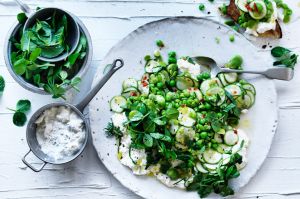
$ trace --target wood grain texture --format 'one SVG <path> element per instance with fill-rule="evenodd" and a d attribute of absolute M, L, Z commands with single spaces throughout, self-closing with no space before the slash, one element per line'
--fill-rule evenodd
<path fill-rule="evenodd" d="M 12 79 L 5 66 L 2 49 L 0 51 L 0 73 L 5 79 L 7 84 L 4 92 L 0 99 L 0 198 L 57 199 L 71 198 L 75 199 L 88 198 L 100 198 L 107 199 L 116 198 L 133 199 L 140 198 L 122 186 L 107 171 L 101 163 L 90 143 L 82 155 L 71 163 L 59 166 L 47 165 L 45 170 L 38 174 L 25 167 L 21 161 L 22 156 L 27 152 L 28 148 L 25 137 L 25 128 L 16 127 L 12 125 L 12 113 L 5 108 L 14 107 L 16 102 L 22 98 L 30 99 L 33 105 L 31 113 L 39 107 L 52 101 L 51 97 L 33 94 L 25 90 Z M 101 61 L 108 50 L 122 38 L 138 27 L 148 22 L 166 17 L 191 15 L 211 17 L 219 21 L 225 20 L 219 17 L 217 10 L 217 5 L 222 4 L 226 0 L 219 0 L 212 4 L 205 0 L 79 0 L 29 0 L 25 2 L 33 8 L 37 6 L 57 6 L 68 10 L 79 16 L 89 30 L 92 37 L 94 49 L 93 61 L 81 88 L 82 92 L 76 95 L 72 101 L 78 101 L 89 88 L 96 68 L 104 66 Z M 233 198 L 262 198 L 267 199 L 286 198 L 293 199 L 300 198 L 300 132 L 300 68 L 295 69 L 295 78 L 290 82 L 276 82 L 279 101 L 280 115 L 279 126 L 270 152 L 266 161 L 261 169 L 248 185 Z M 292 48 L 300 54 L 300 42 L 299 38 L 300 32 L 300 0 L 284 0 L 294 9 L 294 13 L 291 24 L 282 25 L 284 38 L 278 41 L 249 38 L 256 47 L 267 45 L 266 51 L 270 50 L 272 46 L 280 45 Z M 0 7 L 0 48 L 3 49 L 4 38 L 7 32 L 14 22 L 19 9 L 11 0 L 0 0 Z M 198 7 L 199 2 L 204 2 L 207 8 L 205 12 L 199 12 Z M 39 161 L 32 157 L 31 160 L 39 164 Z"/>

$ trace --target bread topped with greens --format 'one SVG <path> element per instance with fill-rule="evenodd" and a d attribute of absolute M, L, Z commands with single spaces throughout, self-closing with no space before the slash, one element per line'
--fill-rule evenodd
<path fill-rule="evenodd" d="M 229 5 L 224 5 L 220 9 L 221 11 L 232 19 L 239 28 L 244 28 L 246 33 L 258 37 L 267 37 L 282 38 L 282 32 L 279 20 L 286 22 L 288 22 L 293 11 L 284 3 L 280 0 L 230 0 Z"/>

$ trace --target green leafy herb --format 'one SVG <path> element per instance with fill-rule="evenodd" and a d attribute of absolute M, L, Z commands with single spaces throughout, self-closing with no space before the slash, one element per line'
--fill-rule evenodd
<path fill-rule="evenodd" d="M 198 8 L 199 8 L 200 11 L 204 11 L 205 9 L 205 5 L 202 3 L 200 3 Z"/>
<path fill-rule="evenodd" d="M 278 47 L 274 47 L 271 51 L 272 56 L 276 58 L 278 60 L 273 63 L 274 66 L 281 65 L 291 68 L 294 68 L 297 62 L 298 57 L 299 56 L 288 49 L 283 47 L 277 46 Z"/>
<path fill-rule="evenodd" d="M 200 197 L 202 198 L 207 196 L 211 193 L 214 192 L 223 196 L 223 197 L 231 195 L 235 194 L 234 193 L 233 189 L 229 186 L 229 181 L 234 178 L 237 178 L 240 174 L 236 166 L 237 163 L 241 163 L 242 161 L 242 157 L 237 153 L 236 153 L 231 156 L 230 161 L 227 165 L 219 166 L 219 167 L 216 174 L 211 174 L 197 173 L 193 179 L 192 183 L 191 183 L 187 186 L 187 190 L 190 191 L 197 191 Z"/>
<path fill-rule="evenodd" d="M 45 62 L 38 59 L 39 56 L 50 58 L 55 57 L 69 50 L 69 48 L 66 44 L 65 40 L 67 28 L 67 20 L 66 16 L 58 16 L 57 13 L 53 13 L 53 16 L 43 21 L 38 21 L 30 28 L 23 32 L 21 27 L 16 37 L 10 39 L 13 44 L 11 55 L 11 60 L 15 73 L 21 76 L 29 83 L 42 88 L 53 96 L 53 98 L 65 98 L 64 96 L 68 87 L 72 87 L 79 92 L 77 85 L 82 80 L 78 77 L 74 77 L 78 72 L 84 61 L 87 50 L 87 40 L 85 36 L 81 34 L 79 43 L 73 54 L 69 55 L 65 61 L 53 63 Z M 21 13 L 18 16 L 20 23 L 27 19 L 25 15 Z"/>
<path fill-rule="evenodd" d="M 17 102 L 16 109 L 17 111 L 26 113 L 27 112 L 30 110 L 31 106 L 31 102 L 28 100 L 20 100 Z"/>
<path fill-rule="evenodd" d="M 165 46 L 162 40 L 157 40 L 156 43 L 157 46 L 161 48 L 163 48 Z"/>
<path fill-rule="evenodd" d="M 27 20 L 28 19 L 26 15 L 24 14 L 26 13 L 19 13 L 17 16 L 17 18 L 20 24 L 25 24 L 25 23 Z"/>
<path fill-rule="evenodd" d="M 104 129 L 106 134 L 108 135 L 106 136 L 112 136 L 119 137 L 123 136 L 123 134 L 120 129 L 119 127 L 113 126 L 115 125 L 111 122 L 109 123 L 108 123 L 107 127 Z"/>
<path fill-rule="evenodd" d="M 178 118 L 179 112 L 178 110 L 174 108 L 169 108 L 171 109 L 167 109 L 165 113 L 165 116 L 169 119 L 174 119 Z"/>
<path fill-rule="evenodd" d="M 25 125 L 25 124 L 27 120 L 26 113 L 30 110 L 31 106 L 31 102 L 30 101 L 25 99 L 26 100 L 20 100 L 17 102 L 16 109 L 8 109 L 15 112 L 13 116 L 13 122 L 15 125 L 20 127 Z"/>
<path fill-rule="evenodd" d="M 3 92 L 5 87 L 5 82 L 4 78 L 0 75 L 0 92 Z"/>

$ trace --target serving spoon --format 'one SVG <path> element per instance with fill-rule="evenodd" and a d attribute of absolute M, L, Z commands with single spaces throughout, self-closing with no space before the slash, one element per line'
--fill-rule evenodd
<path fill-rule="evenodd" d="M 118 70 L 123 67 L 124 63 L 122 59 L 115 59 L 112 64 L 110 68 L 104 76 L 92 89 L 86 96 L 83 100 L 76 105 L 73 105 L 69 103 L 63 102 L 51 103 L 42 107 L 35 112 L 30 119 L 27 126 L 26 133 L 26 138 L 28 145 L 30 149 L 25 155 L 22 160 L 24 164 L 25 164 L 34 171 L 37 172 L 41 171 L 47 163 L 54 164 L 63 164 L 71 161 L 78 157 L 84 149 L 87 143 L 88 137 L 90 133 L 90 124 L 87 118 L 84 116 L 83 111 L 84 109 L 114 73 Z M 44 111 L 50 109 L 54 107 L 59 107 L 61 106 L 68 107 L 78 115 L 82 120 L 84 124 L 85 130 L 85 138 L 83 143 L 80 148 L 76 153 L 71 156 L 67 156 L 61 159 L 52 159 L 49 155 L 44 153 L 38 143 L 36 136 L 36 121 Z M 38 168 L 37 168 L 27 161 L 26 158 L 30 153 L 30 152 L 34 152 L 32 153 L 44 163 Z"/>
<path fill-rule="evenodd" d="M 64 52 L 57 56 L 52 58 L 42 57 L 44 56 L 39 56 L 38 59 L 47 62 L 56 62 L 65 60 L 65 59 L 75 51 L 79 43 L 80 37 L 80 31 L 79 26 L 74 16 L 70 13 L 64 10 L 57 8 L 42 8 L 38 10 L 35 12 L 31 10 L 29 6 L 20 0 L 15 0 L 15 1 L 28 18 L 25 23 L 24 26 L 23 31 L 25 31 L 29 28 L 30 28 L 35 24 L 37 20 L 42 21 L 42 20 L 46 20 L 52 17 L 55 12 L 57 17 L 61 17 L 65 15 L 67 18 L 67 31 L 65 41 L 69 48 L 69 50 Z"/>
<path fill-rule="evenodd" d="M 196 57 L 192 57 L 193 62 L 194 61 L 201 66 L 207 67 L 210 69 L 210 73 L 212 77 L 216 77 L 219 73 L 240 73 L 259 74 L 263 75 L 266 77 L 270 79 L 275 79 L 289 81 L 293 78 L 294 74 L 294 70 L 290 68 L 282 67 L 276 67 L 270 68 L 266 70 L 237 70 L 225 68 L 221 68 L 221 67 L 217 65 L 216 61 L 209 57 L 202 56 L 198 56 Z"/>

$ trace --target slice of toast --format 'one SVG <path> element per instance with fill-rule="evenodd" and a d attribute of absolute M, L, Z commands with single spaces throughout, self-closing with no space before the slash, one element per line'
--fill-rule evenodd
<path fill-rule="evenodd" d="M 235 0 L 230 0 L 230 3 L 227 8 L 227 15 L 232 18 L 235 22 L 237 22 L 239 17 L 240 17 L 240 11 L 236 4 L 235 5 Z M 282 38 L 282 30 L 279 23 L 278 24 L 278 20 L 276 20 L 276 26 L 275 30 L 270 30 L 264 33 L 258 35 L 261 37 L 270 37 L 279 38 L 277 39 Z"/>

